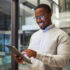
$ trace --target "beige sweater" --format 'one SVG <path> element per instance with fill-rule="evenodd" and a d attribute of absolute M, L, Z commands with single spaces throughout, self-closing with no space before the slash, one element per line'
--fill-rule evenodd
<path fill-rule="evenodd" d="M 37 57 L 35 58 L 31 58 L 32 66 L 31 64 L 30 70 L 62 70 L 63 67 L 69 62 L 70 56 L 70 39 L 68 35 L 63 31 L 62 30 L 57 28 L 54 26 L 54 27 L 48 30 L 40 30 L 33 34 L 30 41 L 29 49 L 31 49 L 37 51 Z"/>

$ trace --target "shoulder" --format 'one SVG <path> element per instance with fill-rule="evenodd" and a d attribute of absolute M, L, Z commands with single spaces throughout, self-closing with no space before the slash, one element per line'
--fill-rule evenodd
<path fill-rule="evenodd" d="M 55 27 L 54 29 L 53 27 L 53 32 L 60 35 L 68 35 L 68 33 L 67 33 L 63 30 L 59 28 Z"/>
<path fill-rule="evenodd" d="M 55 28 L 56 35 L 58 35 L 58 39 L 61 40 L 70 40 L 70 38 L 68 34 L 68 32 L 67 34 L 64 30 L 57 28 Z"/>
<path fill-rule="evenodd" d="M 31 37 L 35 37 L 39 35 L 40 34 L 40 30 L 36 31 L 35 33 L 33 33 Z"/>
<path fill-rule="evenodd" d="M 51 30 L 50 31 L 50 35 L 56 39 L 59 40 L 65 40 L 65 39 L 69 40 L 70 38 L 68 34 L 69 33 L 67 33 L 63 30 L 59 28 L 55 27 Z"/>

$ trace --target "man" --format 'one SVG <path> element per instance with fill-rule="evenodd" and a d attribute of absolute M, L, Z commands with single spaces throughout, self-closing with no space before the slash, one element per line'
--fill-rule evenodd
<path fill-rule="evenodd" d="M 62 30 L 57 28 L 53 25 L 51 21 L 51 17 L 52 15 L 51 10 L 49 6 L 45 4 L 40 4 L 40 5 L 36 7 L 35 11 L 35 15 L 36 21 L 40 28 L 40 30 L 36 32 L 32 35 L 28 49 L 22 52 L 23 54 L 25 53 L 31 60 L 31 64 L 32 62 L 30 69 L 31 70 L 62 70 L 62 68 L 66 66 L 69 61 L 70 57 L 70 39 L 68 35 L 63 31 Z M 16 58 L 16 61 L 20 63 L 24 62 L 23 61 L 23 59 L 19 57 L 18 57 L 19 59 Z"/>

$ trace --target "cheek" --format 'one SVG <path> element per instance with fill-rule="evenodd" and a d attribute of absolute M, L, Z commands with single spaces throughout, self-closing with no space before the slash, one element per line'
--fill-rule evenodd
<path fill-rule="evenodd" d="M 46 19 L 44 19 L 43 22 L 48 22 L 48 20 Z"/>
<path fill-rule="evenodd" d="M 38 21 L 36 20 L 37 25 L 38 23 Z"/>
<path fill-rule="evenodd" d="M 50 18 L 48 17 L 44 17 L 44 20 L 48 20 Z"/>
<path fill-rule="evenodd" d="M 37 19 L 36 22 L 39 23 L 43 22 L 43 20 L 39 19 Z"/>
<path fill-rule="evenodd" d="M 44 22 L 49 22 L 49 18 L 47 17 L 48 18 L 44 18 Z"/>

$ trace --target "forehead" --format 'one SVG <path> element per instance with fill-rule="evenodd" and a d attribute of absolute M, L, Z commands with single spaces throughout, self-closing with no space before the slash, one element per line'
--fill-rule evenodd
<path fill-rule="evenodd" d="M 43 8 L 39 8 L 35 10 L 35 15 L 39 15 L 42 14 L 40 15 L 44 14 L 48 14 L 48 12 Z"/>

